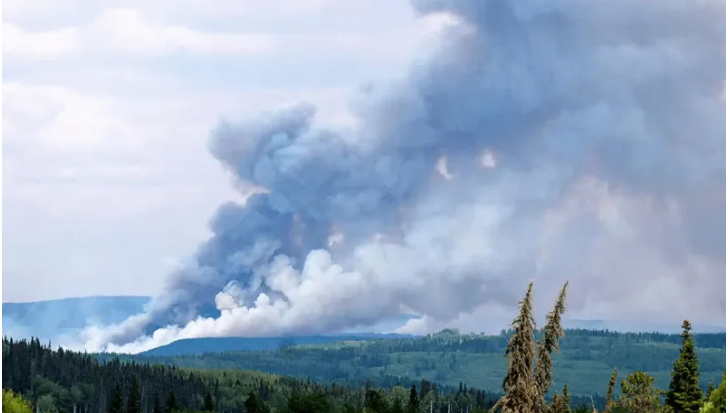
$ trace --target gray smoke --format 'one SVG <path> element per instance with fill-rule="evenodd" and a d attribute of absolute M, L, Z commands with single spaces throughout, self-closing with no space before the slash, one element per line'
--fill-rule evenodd
<path fill-rule="evenodd" d="M 720 0 L 605 1 L 555 0 L 414 0 L 413 5 L 420 14 L 447 13 L 457 20 L 426 64 L 413 67 L 406 80 L 390 87 L 367 89 L 352 108 L 358 126 L 347 133 L 312 127 L 316 108 L 302 103 L 240 123 L 222 123 L 212 132 L 211 153 L 242 183 L 261 188 L 243 204 L 222 204 L 209 226 L 214 234 L 188 264 L 171 276 L 164 291 L 145 312 L 109 329 L 88 331 L 88 347 L 131 352 L 187 337 L 318 333 L 371 324 L 406 311 L 424 316 L 402 330 L 413 331 L 453 324 L 486 331 L 489 321 L 508 316 L 529 279 L 536 279 L 538 294 L 549 301 L 565 279 L 571 279 L 570 312 L 584 316 L 725 322 L 725 2 Z"/>

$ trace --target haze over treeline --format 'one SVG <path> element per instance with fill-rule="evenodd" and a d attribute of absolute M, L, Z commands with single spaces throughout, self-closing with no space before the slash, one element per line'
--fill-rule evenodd
<path fill-rule="evenodd" d="M 83 349 L 83 344 L 78 342 L 78 336 L 90 325 L 101 327 L 112 325 L 142 311 L 152 297 L 120 296 L 100 296 L 22 303 L 3 303 L 2 312 L 3 335 L 17 339 L 36 337 L 43 342 L 49 342 L 73 349 Z M 624 332 L 655 332 L 676 334 L 680 332 L 679 326 L 674 323 L 663 323 L 646 320 L 629 321 L 609 320 L 585 320 L 573 319 L 567 314 L 563 322 L 565 328 L 595 330 L 606 330 Z M 373 325 L 339 331 L 331 331 L 326 334 L 332 338 L 349 336 L 354 333 L 361 339 L 363 334 L 374 338 L 376 333 L 388 333 L 396 330 L 418 316 L 409 314 L 403 314 L 390 319 L 385 319 Z M 693 327 L 696 333 L 724 332 L 726 326 L 697 324 Z M 474 332 L 488 331 L 497 334 L 497 329 L 503 329 L 508 326 L 504 323 L 499 325 L 496 320 L 490 320 L 483 328 L 473 327 Z M 210 339 L 205 341 L 206 351 L 214 351 L 216 347 L 230 348 L 231 341 Z M 262 338 L 271 343 L 278 343 L 286 338 Z M 244 338 L 231 338 L 232 342 L 248 343 Z M 191 345 L 182 340 L 178 342 L 184 347 Z"/>

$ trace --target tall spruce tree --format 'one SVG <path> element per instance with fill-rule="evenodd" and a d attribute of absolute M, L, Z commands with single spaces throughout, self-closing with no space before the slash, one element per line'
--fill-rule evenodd
<path fill-rule="evenodd" d="M 160 403 L 159 396 L 157 393 L 155 393 L 154 398 L 153 404 L 153 408 L 152 413 L 163 413 Z"/>
<path fill-rule="evenodd" d="M 570 408 L 571 398 L 568 389 L 568 387 L 565 383 L 562 390 L 562 398 L 564 402 L 564 407 L 563 405 L 562 413 L 571 413 L 571 406 Z"/>
<path fill-rule="evenodd" d="M 566 297 L 568 280 L 562 288 L 553 309 L 546 315 L 546 324 L 543 330 L 543 335 L 541 340 L 539 341 L 537 351 L 538 355 L 534 379 L 537 391 L 539 395 L 539 410 L 544 411 L 546 407 L 545 396 L 549 388 L 553 382 L 553 364 L 551 354 L 559 350 L 558 341 L 564 333 L 561 323 L 561 318 L 566 308 Z"/>
<path fill-rule="evenodd" d="M 139 386 L 138 382 L 136 377 L 133 376 L 127 400 L 126 413 L 141 413 L 141 406 Z"/>
<path fill-rule="evenodd" d="M 250 392 L 247 399 L 245 400 L 244 405 L 245 413 L 263 413 L 267 411 L 264 406 L 264 403 L 256 397 L 256 395 L 252 392 Z"/>
<path fill-rule="evenodd" d="M 531 282 L 524 297 L 520 302 L 520 310 L 518 315 L 512 323 L 512 333 L 505 354 L 508 359 L 508 365 L 506 375 L 503 384 L 505 394 L 497 402 L 492 411 L 501 408 L 503 413 L 532 413 L 536 411 L 538 392 L 534 383 L 532 364 L 535 355 L 534 334 L 535 324 L 532 305 L 532 296 L 533 282 Z"/>
<path fill-rule="evenodd" d="M 171 413 L 177 410 L 178 408 L 176 397 L 175 398 L 174 392 L 170 392 L 168 397 L 166 401 L 166 413 Z"/>
<path fill-rule="evenodd" d="M 410 394 L 407 410 L 408 413 L 418 413 L 420 409 L 419 408 L 419 398 L 417 392 L 416 386 L 412 385 L 411 389 Z"/>
<path fill-rule="evenodd" d="M 611 413 L 614 404 L 613 399 L 614 390 L 617 380 L 618 372 L 615 368 L 612 373 L 608 387 L 607 392 L 605 403 L 605 408 L 604 413 Z"/>
<path fill-rule="evenodd" d="M 546 412 L 551 413 L 571 413 L 572 411 L 570 405 L 570 397 L 567 386 L 568 385 L 564 384 L 561 394 L 554 393 L 551 405 L 545 407 Z"/>
<path fill-rule="evenodd" d="M 564 401 L 562 397 L 558 393 L 554 393 L 551 404 L 547 409 L 547 413 L 562 413 L 564 408 Z"/>
<path fill-rule="evenodd" d="M 204 399 L 204 403 L 203 410 L 207 412 L 213 412 L 214 410 L 214 405 L 211 393 L 209 391 L 205 394 Z"/>
<path fill-rule="evenodd" d="M 691 331 L 691 325 L 689 321 L 685 320 L 682 325 L 683 330 L 682 335 L 682 345 L 679 356 L 675 363 L 669 388 L 667 393 L 666 404 L 671 408 L 674 413 L 699 413 L 702 403 L 702 392 L 699 386 L 698 359 Z"/>
<path fill-rule="evenodd" d="M 123 402 L 120 388 L 118 384 L 114 386 L 112 396 L 110 399 L 107 411 L 109 413 L 123 413 Z"/>

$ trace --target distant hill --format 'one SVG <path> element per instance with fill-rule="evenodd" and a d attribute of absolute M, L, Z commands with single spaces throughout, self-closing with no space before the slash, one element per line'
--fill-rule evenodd
<path fill-rule="evenodd" d="M 230 351 L 200 355 L 167 356 L 150 354 L 118 356 L 123 359 L 202 369 L 236 369 L 255 370 L 276 374 L 310 378 L 321 383 L 338 382 L 343 384 L 360 385 L 368 380 L 382 379 L 387 377 L 425 379 L 446 385 L 457 386 L 460 381 L 491 391 L 499 391 L 507 364 L 503 354 L 509 337 L 504 334 L 493 336 L 470 334 L 461 335 L 455 330 L 444 330 L 440 333 L 421 337 L 315 344 L 268 351 Z M 645 371 L 654 376 L 659 387 L 666 390 L 674 362 L 678 355 L 682 338 L 678 334 L 644 333 L 624 333 L 582 330 L 568 330 L 560 343 L 560 352 L 554 356 L 554 379 L 557 389 L 567 382 L 573 394 L 586 396 L 606 389 L 612 369 L 617 368 L 621 378 L 635 370 Z M 704 389 L 709 381 L 719 382 L 726 367 L 726 334 L 703 334 L 694 334 L 701 372 L 701 383 Z M 206 344 L 222 348 L 223 339 L 211 339 Z M 104 360 L 114 359 L 117 355 L 101 354 L 97 358 Z"/>
<path fill-rule="evenodd" d="M 410 338 L 414 336 L 391 334 L 360 333 L 354 334 L 323 336 L 268 337 L 259 337 L 245 338 L 235 337 L 213 338 L 199 338 L 178 340 L 167 345 L 140 353 L 147 356 L 164 356 L 201 355 L 207 353 L 238 351 L 267 351 L 301 345 L 319 345 L 337 342 L 360 341 L 367 341 L 381 339 Z"/>
<path fill-rule="evenodd" d="M 150 301 L 151 297 L 139 296 L 92 296 L 90 297 L 71 298 L 43 301 L 15 303 L 2 303 L 2 332 L 4 336 L 17 337 L 28 337 L 33 336 L 45 340 L 51 339 L 83 329 L 89 324 L 100 325 L 108 325 L 120 322 L 130 316 L 143 311 L 144 305 Z"/>
<path fill-rule="evenodd" d="M 603 320 L 590 320 L 570 319 L 566 318 L 563 323 L 565 328 L 575 329 L 604 330 L 623 332 L 656 332 L 668 334 L 678 334 L 682 331 L 680 322 L 669 323 L 663 322 L 635 321 Z M 726 331 L 726 325 L 716 325 L 700 323 L 695 323 L 693 326 L 693 333 L 718 333 Z"/>

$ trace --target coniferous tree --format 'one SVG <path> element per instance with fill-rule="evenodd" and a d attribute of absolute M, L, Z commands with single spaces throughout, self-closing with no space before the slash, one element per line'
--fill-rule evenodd
<path fill-rule="evenodd" d="M 726 413 L 726 376 L 724 372 L 722 383 L 709 394 L 708 399 L 703 406 L 700 411 L 702 413 Z"/>
<path fill-rule="evenodd" d="M 113 390 L 112 396 L 110 399 L 107 411 L 109 413 L 123 413 L 123 403 L 120 386 L 116 384 Z"/>
<path fill-rule="evenodd" d="M 621 383 L 622 395 L 619 400 L 620 407 L 626 409 L 632 413 L 656 413 L 660 411 L 659 396 L 659 391 L 654 388 L 654 378 L 645 372 L 637 371 L 628 375 Z"/>
<path fill-rule="evenodd" d="M 157 393 L 155 393 L 154 398 L 153 404 L 153 408 L 152 413 L 163 413 L 160 403 L 159 397 Z"/>
<path fill-rule="evenodd" d="M 564 402 L 564 406 L 562 410 L 562 413 L 571 413 L 570 402 L 571 402 L 571 398 L 569 394 L 568 388 L 566 384 L 564 384 L 562 391 L 562 397 Z"/>
<path fill-rule="evenodd" d="M 422 379 L 420 386 L 420 389 L 419 398 L 422 399 L 430 392 L 431 388 L 431 383 L 427 380 Z"/>
<path fill-rule="evenodd" d="M 410 413 L 418 413 L 419 411 L 419 399 L 415 385 L 412 385 L 408 404 L 407 412 Z"/>
<path fill-rule="evenodd" d="M 136 377 L 133 376 L 127 401 L 126 413 L 141 413 L 141 403 L 140 398 L 139 385 Z"/>
<path fill-rule="evenodd" d="M 288 411 L 291 413 L 331 413 L 333 410 L 330 400 L 321 392 L 316 391 L 310 393 L 294 392 L 288 400 Z"/>
<path fill-rule="evenodd" d="M 171 413 L 178 409 L 177 401 L 174 392 L 170 392 L 166 402 L 166 413 Z"/>
<path fill-rule="evenodd" d="M 403 402 L 401 398 L 394 398 L 392 401 L 391 408 L 387 411 L 390 413 L 405 413 Z"/>
<path fill-rule="evenodd" d="M 708 384 L 707 391 L 705 397 L 707 399 L 708 399 L 710 394 L 714 391 L 716 386 L 713 380 L 711 379 Z"/>
<path fill-rule="evenodd" d="M 682 326 L 683 329 L 682 336 L 683 341 L 679 356 L 675 363 L 669 388 L 667 395 L 666 404 L 671 407 L 674 413 L 699 413 L 702 403 L 702 392 L 699 386 L 698 359 L 694 343 L 691 332 L 691 325 L 689 321 L 685 320 Z"/>
<path fill-rule="evenodd" d="M 213 412 L 214 410 L 214 405 L 213 401 L 212 396 L 209 391 L 205 394 L 204 401 L 204 403 L 203 410 L 207 412 Z"/>
<path fill-rule="evenodd" d="M 564 401 L 562 397 L 557 393 L 554 393 L 551 404 L 547 409 L 547 413 L 562 413 L 562 412 L 564 408 Z"/>
<path fill-rule="evenodd" d="M 371 389 L 365 393 L 365 401 L 364 406 L 368 412 L 375 413 L 386 413 L 390 407 L 387 400 L 382 393 L 378 390 Z"/>
<path fill-rule="evenodd" d="M 562 394 L 554 393 L 552 400 L 551 406 L 544 406 L 545 411 L 549 413 L 571 413 L 570 402 L 570 396 L 568 391 L 568 387 L 565 384 L 562 390 Z"/>
<path fill-rule="evenodd" d="M 566 295 L 568 284 L 568 280 L 562 288 L 554 307 L 546 316 L 547 320 L 542 338 L 538 344 L 538 355 L 534 379 L 539 398 L 539 409 L 544 410 L 546 405 L 545 400 L 545 396 L 553 381 L 553 366 L 551 354 L 559 350 L 558 341 L 564 333 L 561 323 L 561 318 L 566 308 Z"/>
<path fill-rule="evenodd" d="M 614 369 L 611 376 L 607 391 L 607 394 L 605 404 L 605 409 L 604 413 L 611 413 L 613 405 L 613 394 L 617 379 L 618 374 L 617 369 Z"/>
<path fill-rule="evenodd" d="M 534 413 L 537 404 L 538 392 L 534 383 L 532 365 L 535 354 L 534 337 L 535 324 L 532 306 L 532 296 L 533 282 L 531 282 L 524 297 L 520 302 L 520 309 L 519 314 L 513 322 L 512 327 L 513 332 L 507 345 L 506 354 L 508 358 L 508 365 L 506 375 L 503 384 L 505 394 L 498 401 L 492 410 L 502 408 L 502 413 Z"/>
<path fill-rule="evenodd" d="M 247 399 L 245 400 L 244 405 L 245 413 L 262 413 L 261 404 L 254 393 L 250 392 Z"/>

